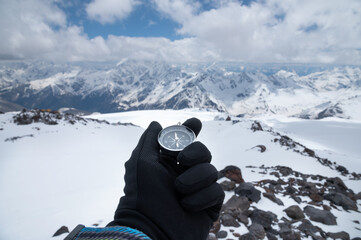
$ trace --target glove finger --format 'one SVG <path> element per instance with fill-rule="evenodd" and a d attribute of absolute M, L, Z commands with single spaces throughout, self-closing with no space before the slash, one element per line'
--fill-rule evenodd
<path fill-rule="evenodd" d="M 212 207 L 221 205 L 222 204 L 225 196 L 224 192 L 219 184 L 215 182 L 211 185 L 197 192 L 185 197 L 181 200 L 181 206 L 187 211 L 194 212 L 198 212 L 204 210 L 210 211 L 213 212 Z M 215 210 L 219 208 L 214 208 L 214 210 Z"/>
<path fill-rule="evenodd" d="M 175 187 L 177 191 L 185 195 L 188 195 L 200 190 L 209 186 L 213 183 L 217 181 L 218 177 L 218 172 L 216 168 L 212 165 L 208 163 L 201 163 L 190 168 L 176 178 L 175 183 Z"/>
<path fill-rule="evenodd" d="M 206 146 L 200 142 L 195 142 L 189 145 L 180 152 L 177 157 L 177 160 L 181 166 L 189 167 L 202 163 L 210 163 L 212 158 L 212 156 L 210 152 Z"/>
<path fill-rule="evenodd" d="M 158 135 L 159 133 L 162 129 L 161 125 L 157 122 L 153 120 L 148 127 L 142 135 L 136 147 L 133 152 L 133 154 L 138 154 L 138 158 L 146 159 L 150 156 L 158 155 L 159 153 Z"/>
<path fill-rule="evenodd" d="M 191 118 L 187 120 L 181 125 L 183 125 L 191 129 L 192 129 L 196 136 L 198 136 L 198 135 L 202 128 L 202 124 L 200 120 L 196 118 Z"/>
<path fill-rule="evenodd" d="M 207 209 L 206 210 L 206 211 L 208 215 L 211 219 L 213 222 L 217 220 L 219 217 L 221 209 L 222 209 L 224 198 L 223 199 L 219 199 L 219 202 L 217 203 L 213 206 Z"/>

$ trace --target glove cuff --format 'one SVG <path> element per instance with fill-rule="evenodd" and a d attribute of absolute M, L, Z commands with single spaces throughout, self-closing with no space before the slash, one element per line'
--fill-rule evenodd
<path fill-rule="evenodd" d="M 141 232 L 135 229 L 129 227 L 121 226 L 101 228 L 85 227 L 83 225 L 79 225 L 63 240 L 86 240 L 90 239 L 95 240 L 112 239 L 127 240 L 127 239 L 132 240 L 152 240 L 148 236 Z"/>
<path fill-rule="evenodd" d="M 142 214 L 135 210 L 129 209 L 117 209 L 116 213 L 115 214 L 115 219 L 107 225 L 107 227 L 116 226 L 127 226 L 138 230 L 141 231 L 154 240 L 169 240 L 169 238 L 162 232 L 160 228 L 156 225 L 148 218 Z"/>

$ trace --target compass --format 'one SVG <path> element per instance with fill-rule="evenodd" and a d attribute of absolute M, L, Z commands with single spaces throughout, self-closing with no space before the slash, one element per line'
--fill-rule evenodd
<path fill-rule="evenodd" d="M 158 137 L 158 141 L 162 149 L 164 149 L 173 152 L 177 152 L 181 151 L 187 146 L 195 141 L 196 137 L 195 133 L 189 128 L 183 125 L 174 125 L 165 128 L 159 133 Z"/>

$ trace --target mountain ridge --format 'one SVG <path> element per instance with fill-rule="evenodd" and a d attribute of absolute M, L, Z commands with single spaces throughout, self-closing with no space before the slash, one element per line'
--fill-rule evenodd
<path fill-rule="evenodd" d="M 361 113 L 354 112 L 361 104 L 361 68 L 348 66 L 324 68 L 315 69 L 306 75 L 299 74 L 295 71 L 283 70 L 289 67 L 281 68 L 274 73 L 269 73 L 275 70 L 274 66 L 266 67 L 257 71 L 245 70 L 243 66 L 232 64 L 227 65 L 222 63 L 206 64 L 169 64 L 164 62 L 123 60 L 116 64 L 88 64 L 80 65 L 45 63 L 14 63 L 0 66 L 0 98 L 7 101 L 29 108 L 45 108 L 58 109 L 64 107 L 70 107 L 93 112 L 114 112 L 134 110 L 200 108 L 218 110 L 241 116 L 255 116 L 267 114 L 278 114 L 288 116 L 311 118 L 316 118 L 320 113 L 333 106 L 339 106 L 336 117 L 361 119 Z"/>

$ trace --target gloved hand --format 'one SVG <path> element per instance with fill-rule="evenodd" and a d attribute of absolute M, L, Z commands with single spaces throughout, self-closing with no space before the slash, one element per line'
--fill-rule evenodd
<path fill-rule="evenodd" d="M 162 128 L 158 122 L 152 122 L 141 137 L 129 160 L 125 164 L 126 171 L 125 176 L 125 186 L 124 190 L 125 196 L 122 197 L 116 210 L 114 220 L 108 226 L 120 225 L 135 228 L 145 233 L 154 240 L 205 240 L 213 223 L 218 217 L 224 198 L 224 192 L 216 181 L 218 176 L 216 168 L 210 164 L 211 154 L 207 148 L 200 142 L 193 142 L 177 155 L 172 156 L 160 151 L 157 137 Z M 197 136 L 203 126 L 198 119 L 193 118 L 188 120 L 183 124 L 193 130 Z"/>

